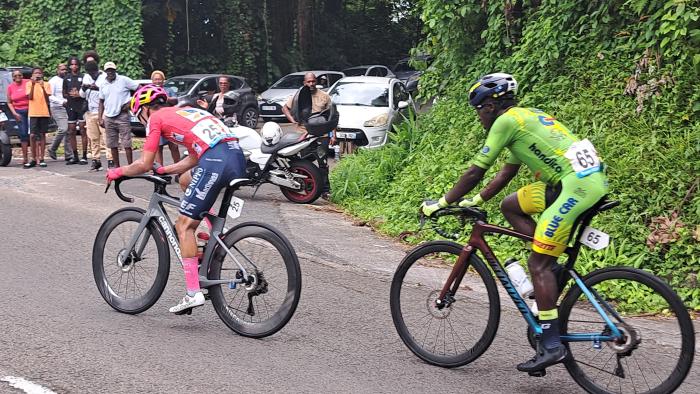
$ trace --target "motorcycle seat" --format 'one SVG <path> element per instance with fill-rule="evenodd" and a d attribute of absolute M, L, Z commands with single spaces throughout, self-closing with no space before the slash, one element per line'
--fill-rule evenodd
<path fill-rule="evenodd" d="M 267 154 L 271 154 L 300 142 L 305 133 L 295 132 L 291 132 L 283 135 L 278 143 L 270 146 L 262 144 L 261 148 L 261 152 Z"/>

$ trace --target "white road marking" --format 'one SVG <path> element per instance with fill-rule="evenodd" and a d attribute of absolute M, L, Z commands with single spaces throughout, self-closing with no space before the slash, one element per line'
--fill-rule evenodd
<path fill-rule="evenodd" d="M 13 387 L 17 389 L 21 390 L 28 394 L 57 394 L 49 389 L 20 377 L 8 376 L 4 376 L 0 381 L 4 381 L 9 383 Z"/>

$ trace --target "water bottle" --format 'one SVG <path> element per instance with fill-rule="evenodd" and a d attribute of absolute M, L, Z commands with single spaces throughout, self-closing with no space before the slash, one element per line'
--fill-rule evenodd
<path fill-rule="evenodd" d="M 340 159 L 340 147 L 339 145 L 335 145 L 334 148 L 334 157 L 336 161 Z"/>
<path fill-rule="evenodd" d="M 528 277 L 523 268 L 517 260 L 510 258 L 505 263 L 505 268 L 510 278 L 512 283 L 522 298 L 528 298 L 532 293 L 534 289 Z"/>

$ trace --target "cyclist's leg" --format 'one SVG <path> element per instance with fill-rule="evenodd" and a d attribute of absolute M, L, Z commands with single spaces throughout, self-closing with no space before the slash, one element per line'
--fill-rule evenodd
<path fill-rule="evenodd" d="M 576 219 L 607 193 L 607 182 L 605 176 L 601 173 L 595 173 L 581 179 L 572 174 L 562 179 L 562 190 L 558 197 L 541 215 L 535 231 L 533 246 L 533 252 L 528 260 L 528 264 L 532 278 L 537 303 L 540 310 L 539 316 L 542 329 L 542 335 L 540 347 L 535 357 L 529 361 L 518 365 L 518 369 L 522 371 L 537 371 L 555 363 L 563 361 L 566 355 L 566 349 L 560 342 L 558 315 L 556 304 L 558 293 L 556 278 L 551 269 L 552 265 L 565 249 Z"/>
<path fill-rule="evenodd" d="M 536 223 L 531 217 L 532 214 L 538 214 L 544 211 L 558 196 L 561 190 L 561 185 L 551 186 L 541 182 L 536 182 L 520 188 L 517 192 L 511 194 L 504 199 L 501 204 L 501 210 L 507 220 L 516 231 L 529 235 L 534 235 L 535 231 Z"/>
<path fill-rule="evenodd" d="M 184 193 L 180 206 L 180 214 L 175 226 L 180 242 L 180 246 L 187 290 L 187 294 L 179 304 L 169 310 L 174 313 L 180 313 L 197 306 L 203 305 L 204 299 L 199 283 L 197 248 L 195 232 L 201 220 L 202 214 L 208 211 L 215 202 L 221 188 L 225 185 L 223 173 L 225 164 L 225 160 L 219 160 L 216 147 L 210 149 L 200 158 L 199 165 L 191 171 L 191 179 Z M 206 160 L 212 157 L 216 160 Z"/>

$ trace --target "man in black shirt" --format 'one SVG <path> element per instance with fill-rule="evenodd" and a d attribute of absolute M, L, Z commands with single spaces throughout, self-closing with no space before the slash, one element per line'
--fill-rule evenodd
<path fill-rule="evenodd" d="M 73 56 L 68 59 L 69 74 L 64 78 L 63 87 L 63 94 L 67 101 L 68 127 L 68 135 L 72 146 L 74 150 L 73 159 L 65 164 L 88 164 L 87 157 L 87 138 L 84 117 L 87 107 L 87 103 L 85 99 L 80 96 L 79 92 L 82 86 L 83 75 L 80 72 L 80 61 L 77 57 Z M 78 154 L 76 133 L 78 129 L 80 131 L 82 144 L 82 159 Z"/>

